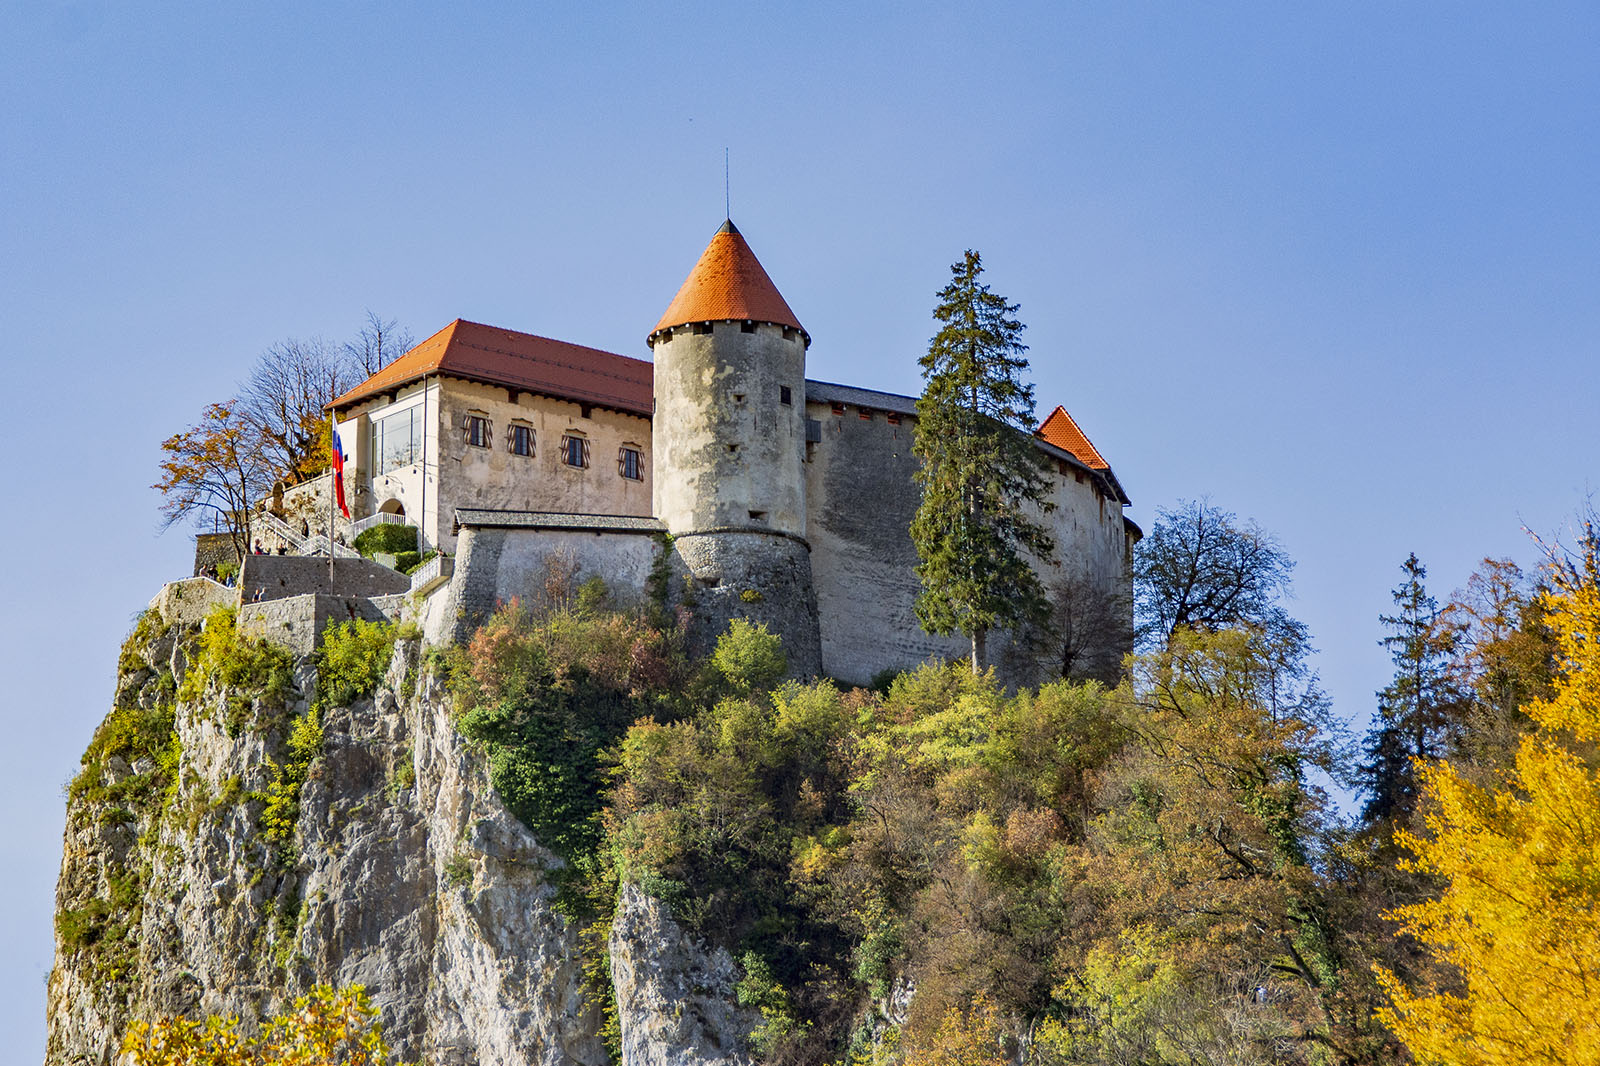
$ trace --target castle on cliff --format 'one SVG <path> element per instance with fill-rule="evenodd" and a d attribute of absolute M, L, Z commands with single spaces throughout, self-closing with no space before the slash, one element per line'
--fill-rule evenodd
<path fill-rule="evenodd" d="M 575 561 L 582 575 L 599 574 L 622 602 L 644 598 L 651 575 L 670 569 L 672 594 L 690 609 L 702 643 L 737 616 L 763 622 L 782 637 L 793 671 L 864 684 L 883 671 L 965 654 L 964 640 L 924 633 L 914 616 L 917 556 L 907 531 L 919 502 L 912 445 L 915 398 L 806 379 L 808 334 L 731 220 L 719 229 L 648 336 L 650 361 L 458 319 L 329 405 L 344 446 L 354 531 L 378 521 L 416 525 L 423 545 L 453 556 L 454 576 L 431 584 L 417 609 L 434 639 L 459 638 L 498 603 L 533 594 L 553 552 Z M 1054 676 L 1110 676 L 1131 643 L 1131 549 L 1140 531 L 1122 514 L 1129 501 L 1111 467 L 1059 405 L 1034 434 L 1050 469 L 1052 511 L 1042 517 L 1057 543 L 1056 560 L 1037 568 L 1057 612 L 1050 634 L 996 635 L 990 651 L 1003 678 L 1028 684 Z"/>

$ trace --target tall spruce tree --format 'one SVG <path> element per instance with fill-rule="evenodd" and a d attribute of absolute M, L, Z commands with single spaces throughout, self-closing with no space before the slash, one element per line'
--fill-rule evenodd
<path fill-rule="evenodd" d="M 1047 626 L 1050 608 L 1030 558 L 1045 562 L 1054 556 L 1054 541 L 1033 516 L 1051 509 L 1043 456 L 1033 442 L 1034 400 L 1032 387 L 1021 379 L 1028 366 L 1020 336 L 1024 325 L 1014 317 L 1018 309 L 981 282 L 980 254 L 970 250 L 952 268 L 952 281 L 939 294 L 933 318 L 943 324 L 920 361 L 926 385 L 917 405 L 918 419 L 913 449 L 921 464 L 917 474 L 924 496 L 910 529 L 920 560 L 917 572 L 924 588 L 915 605 L 920 623 L 932 634 L 962 633 L 970 638 L 973 672 L 986 668 L 986 638 L 992 629 Z"/>
<path fill-rule="evenodd" d="M 1396 671 L 1392 682 L 1377 693 L 1379 708 L 1364 743 L 1367 760 L 1361 767 L 1362 782 L 1368 798 L 1362 813 L 1367 823 L 1404 821 L 1415 809 L 1420 787 L 1414 759 L 1432 760 L 1444 756 L 1447 744 L 1464 719 L 1471 701 L 1453 665 L 1460 634 L 1458 626 L 1442 616 L 1436 600 L 1425 591 L 1426 568 L 1412 552 L 1402 565 L 1404 577 L 1391 593 L 1398 612 L 1379 618 L 1392 631 L 1379 642 L 1389 650 Z"/>

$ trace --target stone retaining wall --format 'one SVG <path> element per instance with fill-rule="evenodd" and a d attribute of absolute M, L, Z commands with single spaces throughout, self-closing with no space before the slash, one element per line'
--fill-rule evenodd
<path fill-rule="evenodd" d="M 218 607 L 234 605 L 237 601 L 237 590 L 203 577 L 194 577 L 166 583 L 150 603 L 149 609 L 157 612 L 170 623 L 189 624 L 199 623 Z"/>
<path fill-rule="evenodd" d="M 255 603 L 244 603 L 238 609 L 237 628 L 240 633 L 281 644 L 297 655 L 308 655 L 314 652 L 321 636 L 329 624 L 355 620 L 400 622 L 405 598 L 399 595 L 370 598 L 308 594 L 303 594 Z"/>
<path fill-rule="evenodd" d="M 366 559 L 339 558 L 334 561 L 332 580 L 329 574 L 329 560 L 325 557 L 302 556 L 248 555 L 238 584 L 243 603 L 256 603 L 256 591 L 261 590 L 261 602 L 305 594 L 316 594 L 345 597 L 369 597 L 401 594 L 410 591 L 410 579 L 406 575 Z"/>

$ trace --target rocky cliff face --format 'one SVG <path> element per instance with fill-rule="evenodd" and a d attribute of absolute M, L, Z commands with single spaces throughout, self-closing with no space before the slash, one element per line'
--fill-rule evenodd
<path fill-rule="evenodd" d="M 732 963 L 691 943 L 654 901 L 628 888 L 606 946 L 586 937 L 558 910 L 552 873 L 561 865 L 503 806 L 490 787 L 483 759 L 454 730 L 447 694 L 426 668 L 417 642 L 401 641 L 375 693 L 313 715 L 314 665 L 279 653 L 201 685 L 188 677 L 197 655 L 198 630 L 146 617 L 124 651 L 116 703 L 85 758 L 85 772 L 71 787 L 57 902 L 57 959 L 48 989 L 48 1066 L 112 1063 L 130 1020 L 171 1014 L 238 1013 L 248 1021 L 273 1013 L 317 982 L 366 985 L 399 1060 L 410 1062 L 602 1066 L 612 1061 L 602 1034 L 607 993 L 593 974 L 611 972 L 626 1064 L 747 1063 L 751 1018 L 731 1004 Z"/>

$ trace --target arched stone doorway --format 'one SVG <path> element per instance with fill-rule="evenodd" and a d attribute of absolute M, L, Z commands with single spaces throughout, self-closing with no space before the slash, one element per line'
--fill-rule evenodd
<path fill-rule="evenodd" d="M 393 514 L 402 517 L 406 514 L 403 504 L 397 499 L 391 498 L 383 503 L 378 510 L 381 513 Z"/>

